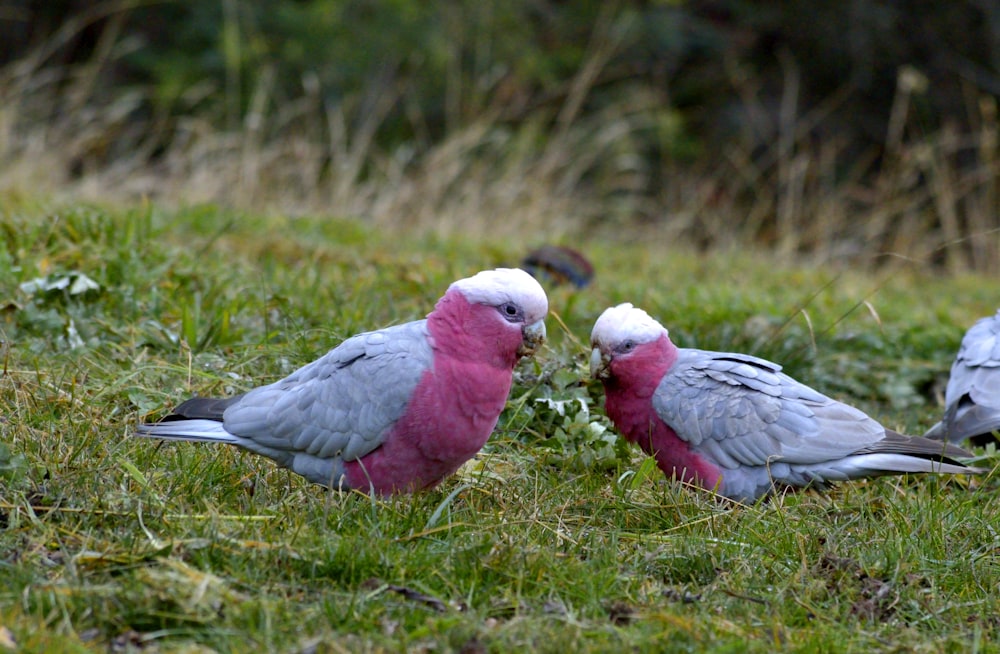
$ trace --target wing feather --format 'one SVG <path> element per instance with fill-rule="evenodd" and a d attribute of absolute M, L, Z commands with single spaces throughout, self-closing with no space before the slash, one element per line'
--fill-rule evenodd
<path fill-rule="evenodd" d="M 680 348 L 678 360 L 660 383 L 653 398 L 654 409 L 681 439 L 712 456 L 722 467 L 761 466 L 777 460 L 791 464 L 811 464 L 847 456 L 884 438 L 885 430 L 874 420 L 859 410 L 834 400 L 784 374 L 777 364 L 751 356 Z"/>
<path fill-rule="evenodd" d="M 1000 426 L 1000 311 L 994 316 L 980 319 L 964 336 L 951 370 L 945 393 L 946 408 L 943 421 L 931 429 L 925 436 L 932 437 L 942 437 L 955 442 L 989 433 Z"/>
<path fill-rule="evenodd" d="M 994 394 L 1000 389 L 1000 311 L 995 316 L 979 320 L 964 336 L 950 374 L 949 382 L 946 389 L 946 404 L 950 406 L 959 402 L 964 395 L 971 395 L 976 402 L 995 400 L 998 396 Z"/>
<path fill-rule="evenodd" d="M 341 456 L 348 461 L 363 457 L 381 444 L 393 425 L 403 414 L 417 384 L 432 364 L 433 354 L 425 321 L 418 321 L 351 337 L 322 357 L 275 383 L 252 390 L 224 412 L 226 430 L 244 439 L 246 448 L 290 453 L 300 451 L 322 458 Z"/>

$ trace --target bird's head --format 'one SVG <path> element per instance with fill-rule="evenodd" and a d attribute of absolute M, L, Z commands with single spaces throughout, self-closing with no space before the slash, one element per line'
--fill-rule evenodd
<path fill-rule="evenodd" d="M 667 329 L 645 312 L 629 303 L 623 303 L 605 310 L 597 320 L 592 330 L 590 371 L 592 378 L 607 380 L 612 374 L 612 366 L 617 362 L 626 362 L 633 359 L 639 360 L 650 355 L 650 345 L 664 341 L 669 343 Z"/>
<path fill-rule="evenodd" d="M 452 283 L 445 297 L 459 293 L 471 308 L 468 316 L 484 329 L 509 334 L 517 332 L 520 338 L 516 353 L 518 357 L 532 355 L 545 340 L 546 334 L 544 322 L 548 309 L 548 300 L 542 287 L 531 275 L 520 269 L 499 268 L 480 272 L 475 275 Z"/>

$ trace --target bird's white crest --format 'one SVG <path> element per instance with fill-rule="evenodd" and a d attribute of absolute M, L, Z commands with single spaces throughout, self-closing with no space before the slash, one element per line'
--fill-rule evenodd
<path fill-rule="evenodd" d="M 605 310 L 595 323 L 590 337 L 593 344 L 610 345 L 630 339 L 640 343 L 652 342 L 664 335 L 668 335 L 668 330 L 643 310 L 635 307 L 630 303 L 623 303 Z"/>
<path fill-rule="evenodd" d="M 508 301 L 518 304 L 525 313 L 526 322 L 532 323 L 545 317 L 548 309 L 547 298 L 543 289 L 536 279 L 521 269 L 498 268 L 493 270 L 482 271 L 471 277 L 458 280 L 452 283 L 448 290 L 457 289 L 469 302 L 496 306 Z"/>

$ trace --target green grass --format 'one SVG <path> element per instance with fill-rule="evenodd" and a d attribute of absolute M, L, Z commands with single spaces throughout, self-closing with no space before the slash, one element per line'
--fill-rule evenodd
<path fill-rule="evenodd" d="M 964 329 L 996 308 L 1000 282 L 982 277 L 938 277 L 916 263 L 873 274 L 785 262 L 748 251 L 696 255 L 654 238 L 641 243 L 573 240 L 597 264 L 597 282 L 585 292 L 551 288 L 550 344 L 522 368 L 497 432 L 481 455 L 433 493 L 386 500 L 328 493 L 252 454 L 198 444 L 168 445 L 129 437 L 137 419 L 157 416 L 191 394 L 232 394 L 281 377 L 358 331 L 422 317 L 451 281 L 486 267 L 514 264 L 533 242 L 382 233 L 351 220 L 246 215 L 205 207 L 165 213 L 152 206 L 110 211 L 78 205 L 58 210 L 22 203 L 0 212 L 0 355 L 0 643 L 12 636 L 24 652 L 214 649 L 218 651 L 723 651 L 998 651 L 1000 566 L 996 472 L 980 480 L 916 477 L 844 484 L 826 494 L 802 492 L 750 507 L 722 505 L 704 494 L 666 484 L 649 462 L 615 437 L 602 413 L 599 389 L 586 375 L 588 333 L 598 313 L 612 303 L 630 300 L 662 319 L 680 345 L 745 351 L 776 359 L 798 378 L 864 408 L 893 428 L 917 434 L 936 420 L 943 381 Z M 54 289 L 26 292 L 21 285 L 39 279 Z M 995 468 L 999 457 L 987 450 L 980 464 Z"/>

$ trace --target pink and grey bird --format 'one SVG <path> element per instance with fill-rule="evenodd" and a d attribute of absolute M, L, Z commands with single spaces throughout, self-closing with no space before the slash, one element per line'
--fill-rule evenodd
<path fill-rule="evenodd" d="M 708 489 L 736 501 L 752 501 L 782 487 L 823 487 L 830 482 L 890 474 L 925 472 L 961 473 L 978 472 L 955 459 L 972 455 L 956 446 L 903 435 L 886 428 L 860 410 L 834 400 L 782 373 L 780 365 L 752 356 L 675 347 L 665 328 L 642 310 L 626 303 L 606 310 L 595 323 L 592 333 L 591 374 L 604 382 L 607 414 L 622 434 L 654 457 L 660 469 L 670 477 Z"/>
<path fill-rule="evenodd" d="M 322 357 L 281 380 L 228 399 L 193 398 L 181 404 L 161 422 L 139 425 L 138 435 L 166 439 L 228 443 L 265 456 L 313 482 L 339 489 L 373 490 L 382 495 L 431 488 L 450 475 L 482 448 L 494 429 L 511 389 L 513 370 L 521 356 L 530 355 L 544 341 L 547 298 L 539 283 L 521 269 L 496 269 L 454 282 L 425 319 L 352 336 Z"/>
<path fill-rule="evenodd" d="M 968 439 L 975 444 L 981 445 L 995 440 L 995 433 L 1000 431 L 1000 310 L 993 316 L 980 319 L 964 335 L 945 390 L 945 412 L 942 421 L 936 424 L 926 433 L 924 437 L 958 442 Z"/>

